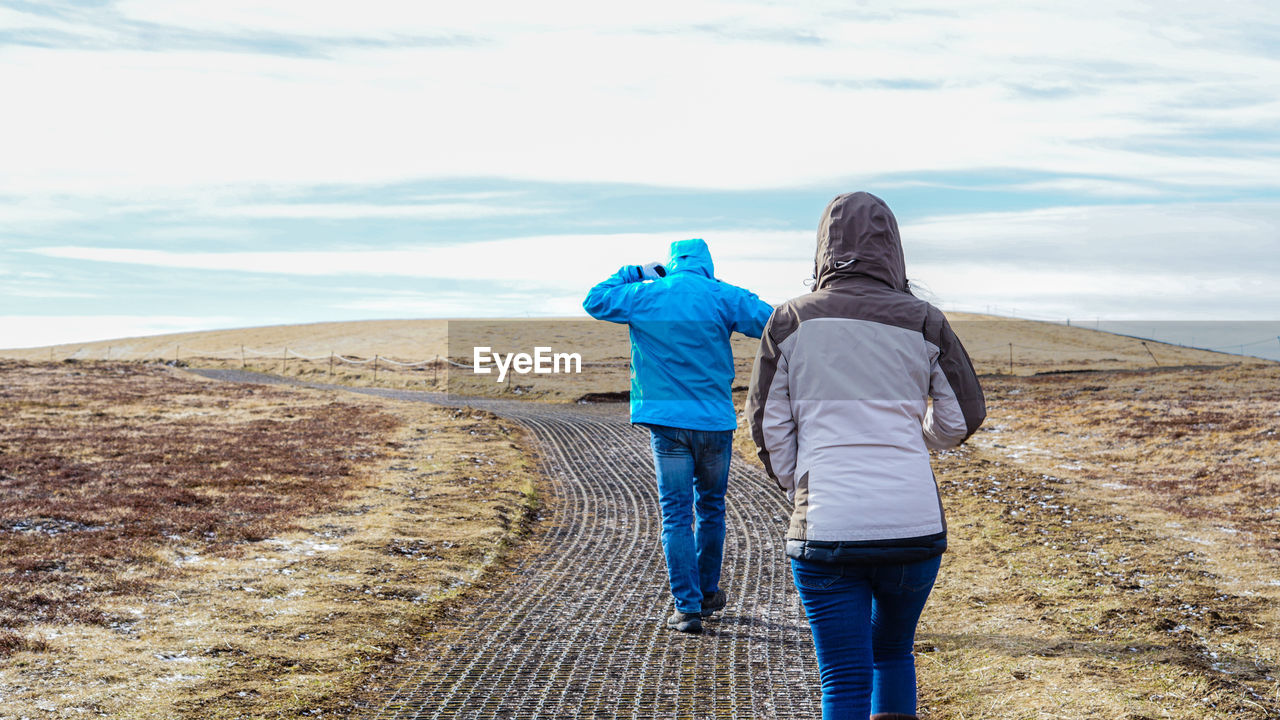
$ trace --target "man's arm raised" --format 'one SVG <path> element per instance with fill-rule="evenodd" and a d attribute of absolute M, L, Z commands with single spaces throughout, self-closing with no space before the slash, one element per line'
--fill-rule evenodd
<path fill-rule="evenodd" d="M 583 308 L 588 314 L 597 319 L 611 322 L 624 323 L 629 322 L 635 295 L 642 286 L 643 268 L 637 265 L 628 265 L 620 268 L 618 272 L 593 287 L 588 293 L 583 302 Z"/>

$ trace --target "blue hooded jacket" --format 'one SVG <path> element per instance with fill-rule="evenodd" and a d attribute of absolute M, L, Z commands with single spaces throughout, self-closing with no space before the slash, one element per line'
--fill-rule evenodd
<path fill-rule="evenodd" d="M 651 281 L 639 281 L 636 266 L 626 266 L 590 290 L 582 306 L 595 319 L 629 324 L 631 344 L 631 422 L 698 430 L 733 430 L 738 425 L 730 391 L 735 372 L 729 337 L 735 331 L 758 339 L 774 308 L 747 290 L 716 280 L 709 248 L 701 238 L 673 242 L 665 276 Z"/>

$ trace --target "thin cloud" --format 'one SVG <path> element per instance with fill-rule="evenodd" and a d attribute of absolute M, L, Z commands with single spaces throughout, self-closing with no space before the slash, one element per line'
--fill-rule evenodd
<path fill-rule="evenodd" d="M 476 309 L 516 292 L 528 308 L 564 301 L 624 263 L 661 259 L 671 238 L 702 235 L 711 241 L 720 275 L 775 302 L 801 292 L 812 262 L 813 224 L 828 194 L 858 187 L 884 192 L 901 217 L 911 265 L 949 303 L 999 297 L 1066 307 L 1159 307 L 1149 293 L 1107 292 L 1077 279 L 1116 270 L 1145 289 L 1172 282 L 1163 307 L 1183 306 L 1199 292 L 1220 292 L 1224 309 L 1241 303 L 1232 276 L 1268 303 L 1271 291 L 1251 285 L 1255 273 L 1279 274 L 1275 214 L 1262 203 L 1222 202 L 1280 197 L 1280 63 L 1271 3 L 1257 1 L 1201 6 L 1086 0 L 1072 5 L 915 1 L 873 10 L 832 0 L 806 3 L 657 0 L 620 11 L 606 2 L 421 4 L 410 0 L 372 0 L 359 6 L 328 0 L 0 2 L 1 95 L 9 108 L 0 137 L 0 245 L 6 265 L 53 271 L 127 314 L 171 299 L 192 309 L 248 297 L 272 307 L 327 308 L 329 283 L 351 276 L 470 292 Z M 93 305 L 50 297 L 30 307 L 79 316 Z M 983 265 L 1037 279 L 1034 284 L 1001 284 Z M 528 197 L 469 196 L 514 188 L 533 188 Z M 55 280 L 32 281 L 31 292 L 61 292 Z M 978 283 L 955 273 L 972 266 Z M 1195 285 L 1209 276 L 1227 285 Z"/>
<path fill-rule="evenodd" d="M 693 26 L 690 30 L 695 34 L 706 35 L 725 40 L 759 43 L 777 43 L 804 46 L 820 46 L 828 41 L 820 35 L 810 30 L 781 27 L 765 27 L 736 23 L 729 24 L 706 24 Z"/>
<path fill-rule="evenodd" d="M 1230 137 L 1209 149 L 1196 143 L 1195 134 L 1230 122 L 1263 129 L 1280 119 L 1275 99 L 1280 61 L 1231 41 L 1264 14 L 1262 4 L 1231 4 L 1208 13 L 1104 3 L 1027 7 L 975 2 L 940 14 L 936 4 L 910 4 L 903 12 L 932 14 L 928 21 L 855 12 L 835 21 L 820 7 L 661 2 L 625 15 L 589 4 L 569 9 L 517 3 L 423 9 L 416 3 L 378 2 L 355 12 L 342 3 L 181 3 L 141 0 L 111 6 L 113 14 L 143 26 L 244 42 L 243 53 L 196 45 L 158 52 L 139 41 L 136 52 L 11 47 L 0 89 L 10 103 L 32 111 L 5 119 L 14 126 L 0 143 L 8 172 L 0 184 L 21 192 L 82 192 L 106 185 L 136 189 L 328 182 L 385 183 L 428 177 L 492 177 L 712 188 L 804 186 L 854 172 L 863 176 L 982 167 L 996 164 L 1053 173 L 1113 176 L 1128 182 L 1151 176 L 1190 186 L 1277 187 L 1276 156 L 1233 152 Z M 399 42 L 432 30 L 448 37 L 486 27 L 486 42 L 418 47 Z M 734 41 L 701 43 L 638 30 L 668 25 L 732 34 Z M 120 38 L 81 12 L 64 11 L 56 22 L 114 43 Z M 313 58 L 278 37 L 321 38 L 330 56 Z M 1140 145 L 1155 133 L 1175 144 L 1166 151 Z M 1208 87 L 1233 99 L 1228 109 L 1205 100 Z M 836 67 L 857 69 L 824 84 L 801 78 L 829 78 Z"/>
<path fill-rule="evenodd" d="M 1113 199 L 1124 198 L 1167 198 L 1172 194 L 1169 188 L 1156 185 L 1096 178 L 1064 177 L 1054 179 L 1004 185 L 1002 189 L 1021 192 L 1043 192 L 1091 195 Z"/>
<path fill-rule="evenodd" d="M 393 205 L 365 203 L 279 203 L 275 204 L 246 205 L 214 210 L 211 214 L 226 217 L 264 219 L 278 218 L 299 219 L 353 220 L 376 218 L 449 220 L 550 214 L 552 209 L 464 203 L 406 205 Z"/>
<path fill-rule="evenodd" d="M 1015 263 L 908 263 L 908 277 L 925 279 L 935 296 L 932 301 L 949 310 L 988 312 L 995 308 L 1001 313 L 1036 319 L 1055 320 L 1090 318 L 1178 321 L 1193 320 L 1276 320 L 1275 308 L 1280 306 L 1280 292 L 1267 272 L 1220 274 L 1190 273 L 1167 273 L 1157 269 L 1135 268 L 1083 271 L 1029 267 Z"/>
<path fill-rule="evenodd" d="M 1103 296 L 1124 295 L 1127 308 L 1146 317 L 1160 316 L 1163 298 L 1178 294 L 1196 297 L 1207 312 L 1239 314 L 1243 299 L 1253 292 L 1262 308 L 1274 293 L 1260 280 L 1280 274 L 1280 257 L 1273 252 L 1280 227 L 1280 203 L 1203 203 L 1186 205 L 1088 206 L 937 216 L 914 221 L 903 217 L 902 231 L 910 275 L 931 287 L 943 303 L 974 309 L 975 304 L 1018 302 L 1027 308 L 1064 293 L 1075 298 L 1076 308 L 1100 308 Z M 813 233 L 809 230 L 708 230 L 702 233 L 684 232 L 531 236 L 444 246 L 390 250 L 202 253 L 116 248 L 70 247 L 34 248 L 28 251 L 48 258 L 208 271 L 309 276 L 375 276 L 444 279 L 475 284 L 474 305 L 485 308 L 497 287 L 530 295 L 530 309 L 540 306 L 536 298 L 575 295 L 625 264 L 664 259 L 669 241 L 697 234 L 709 239 L 720 278 L 749 288 L 774 303 L 805 292 L 802 282 L 812 271 Z"/>
<path fill-rule="evenodd" d="M 115 247 L 64 246 L 26 249 L 26 253 L 52 258 L 95 262 L 227 272 L 267 273 L 286 275 L 379 275 L 508 281 L 528 284 L 581 283 L 583 278 L 604 277 L 626 262 L 640 263 L 665 260 L 670 241 L 695 236 L 691 233 L 667 232 L 661 233 L 594 234 L 521 237 L 442 246 L 392 250 L 312 251 L 183 252 Z M 806 234 L 774 231 L 713 231 L 698 234 L 710 238 L 713 254 L 726 260 L 718 264 L 727 268 L 743 262 L 766 263 L 777 260 L 784 247 L 799 245 Z"/>
<path fill-rule="evenodd" d="M 579 304 L 587 288 L 615 272 L 623 264 L 665 261 L 671 241 L 699 235 L 709 240 L 719 279 L 750 288 L 769 302 L 778 302 L 804 291 L 803 280 L 811 273 L 812 241 L 811 232 L 715 230 L 698 234 L 687 232 L 535 236 L 443 246 L 392 250 L 265 252 L 198 252 L 71 246 L 32 248 L 26 254 L 75 264 L 84 269 L 96 264 L 202 272 L 210 286 L 233 286 L 246 278 L 269 276 L 326 279 L 331 290 L 320 294 L 331 295 L 358 278 L 413 278 L 423 283 L 442 284 L 466 293 L 473 313 L 489 314 L 501 292 L 517 292 L 526 298 L 520 310 L 545 314 L 556 298 L 576 297 Z M 367 309 L 388 309 L 403 297 L 389 298 L 390 305 Z"/>
<path fill-rule="evenodd" d="M 336 303 L 333 308 L 384 316 L 453 317 L 518 317 L 531 316 L 550 317 L 580 316 L 582 299 L 577 293 L 549 295 L 545 293 L 515 292 L 507 290 L 488 294 L 489 301 L 482 306 L 476 305 L 473 294 L 461 292 L 401 293 L 390 296 L 384 293 L 354 300 Z"/>
<path fill-rule="evenodd" d="M 1074 271 L 1104 271 L 1110 268 L 1123 268 L 1125 272 L 1196 275 L 1256 271 L 1280 272 L 1280 253 L 1275 252 L 1277 238 L 1280 234 L 1280 203 L 1250 203 L 1241 202 L 1060 207 L 1020 211 L 946 215 L 905 222 L 901 228 L 907 259 L 987 262 L 1022 266 L 1026 268 L 1064 268 Z"/>
<path fill-rule="evenodd" d="M 376 36 L 343 34 L 308 35 L 287 29 L 273 30 L 243 28 L 233 31 L 191 27 L 131 17 L 112 5 L 87 6 L 63 3 L 36 4 L 19 2 L 0 8 L 0 45 L 25 46 L 48 49 L 70 49 L 100 51 L 125 50 L 142 50 L 150 52 L 203 51 L 259 54 L 306 58 L 328 58 L 346 50 L 456 46 L 481 44 L 484 40 L 476 35 L 444 33 L 424 34 L 387 33 Z"/>
<path fill-rule="evenodd" d="M 138 337 L 175 332 L 198 330 L 208 330 L 252 324 L 253 320 L 217 315 L 192 316 L 139 315 L 104 314 L 100 315 L 0 315 L 0 338 L 5 338 L 6 347 L 36 347 L 67 343 Z M 10 346 L 10 339 L 17 343 Z"/>
<path fill-rule="evenodd" d="M 944 81 L 919 78 L 901 77 L 897 78 L 877 77 L 867 78 L 829 78 L 815 80 L 820 84 L 828 87 L 857 90 L 870 89 L 917 91 L 930 91 L 939 89 L 945 86 Z"/>
<path fill-rule="evenodd" d="M 50 299 L 91 299 L 99 296 L 90 293 L 41 288 L 31 288 L 11 287 L 0 290 L 0 295 L 12 298 L 29 300 Z"/>

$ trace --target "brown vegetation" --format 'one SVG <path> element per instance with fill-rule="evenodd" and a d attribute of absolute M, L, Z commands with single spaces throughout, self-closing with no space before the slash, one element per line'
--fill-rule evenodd
<path fill-rule="evenodd" d="M 143 366 L 84 364 L 45 366 L 6 362 L 0 365 L 0 412 L 6 419 L 0 437 L 0 624 L 12 628 L 35 622 L 113 622 L 92 600 L 106 596 L 145 593 L 157 575 L 157 546 L 179 542 L 196 543 L 210 550 L 269 537 L 296 517 L 329 509 L 346 493 L 355 462 L 372 454 L 396 420 L 361 407 L 333 403 L 301 409 L 290 406 L 284 392 L 232 385 L 211 398 L 200 384 Z"/>
<path fill-rule="evenodd" d="M 1099 484 L 1123 485 L 1144 490 L 1159 508 L 1179 516 L 1227 525 L 1274 549 L 1280 549 L 1274 528 L 1280 511 L 1280 364 L 1266 363 L 1207 370 L 1179 369 L 1110 373 L 1093 376 L 1042 376 L 992 384 L 989 398 L 995 409 L 993 431 L 986 434 L 992 445 L 1045 456 L 1055 455 L 1079 476 Z"/>
<path fill-rule="evenodd" d="M 359 386 L 377 386 L 563 402 L 591 393 L 626 392 L 629 388 L 629 338 L 626 326 L 586 319 L 441 320 L 389 320 L 264 327 L 174 334 L 15 350 L 0 350 L 0 356 L 31 360 L 84 359 L 174 360 L 202 367 L 243 368 L 320 382 Z M 1120 369 L 1262 362 L 1255 360 L 1058 324 L 951 312 L 947 315 L 981 373 L 1027 375 L 1042 371 Z M 503 352 L 532 350 L 535 345 L 549 345 L 560 351 L 581 353 L 584 363 L 582 375 L 514 375 L 499 384 L 494 375 L 476 376 L 449 361 L 468 365 L 474 345 L 491 346 Z M 737 375 L 734 386 L 746 385 L 759 341 L 736 334 L 732 340 Z M 426 363 L 407 367 L 396 363 Z"/>
<path fill-rule="evenodd" d="M 535 496 L 520 431 L 483 413 L 351 399 L 327 393 L 206 382 L 163 367 L 110 363 L 5 363 L 0 366 L 0 486 L 0 678 L 0 718 L 78 711 L 124 718 L 267 717 L 349 708 L 355 689 L 372 667 L 395 657 L 413 629 L 493 562 L 522 527 Z"/>
<path fill-rule="evenodd" d="M 516 428 L 481 413 L 351 399 L 331 393 L 210 385 L 152 365 L 2 364 L 0 499 L 0 634 L 2 718 L 75 707 L 116 717 L 267 717 L 316 711 L 339 713 L 372 666 L 401 655 L 406 638 L 504 551 L 533 504 L 533 474 Z M 950 519 L 951 546 L 918 638 L 922 705 L 932 718 L 1263 718 L 1280 716 L 1280 555 L 1274 526 L 1280 509 L 1280 372 L 1276 365 L 1153 344 L 1159 369 L 1139 341 L 1072 328 L 1012 322 L 956 325 L 983 373 L 990 406 L 988 425 L 962 450 L 938 455 L 935 465 Z M 548 388 L 544 400 L 625 388 L 625 370 L 603 365 L 586 381 Z M 625 357 L 625 335 L 603 322 L 589 340 L 599 356 Z M 429 370 L 404 370 L 377 383 L 426 387 Z M 327 364 L 289 361 L 288 373 L 326 381 Z M 738 342 L 739 386 L 750 372 L 751 341 Z M 1026 352 L 1007 375 L 1007 343 L 1016 341 Z M 367 365 L 335 381 L 370 385 Z M 740 431 L 737 445 L 752 459 L 749 435 Z M 1031 376 L 1061 368 L 1088 372 Z"/>
<path fill-rule="evenodd" d="M 1280 365 L 1254 364 L 1214 369 L 1180 369 L 983 378 L 989 404 L 988 424 L 962 449 L 935 454 L 934 465 L 949 520 L 950 548 L 917 636 L 922 715 L 938 720 L 1107 717 L 1133 720 L 1222 718 L 1258 720 L 1280 716 L 1280 555 L 1275 546 L 1275 514 L 1280 511 L 1280 442 L 1275 435 L 1280 414 Z M 754 460 L 750 439 L 739 433 L 738 446 Z"/>

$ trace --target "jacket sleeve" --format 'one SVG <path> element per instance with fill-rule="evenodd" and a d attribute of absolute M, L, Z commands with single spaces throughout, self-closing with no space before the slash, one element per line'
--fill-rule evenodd
<path fill-rule="evenodd" d="M 773 307 L 758 298 L 756 294 L 746 290 L 742 290 L 738 297 L 732 320 L 732 330 L 754 338 L 760 338 L 773 311 Z"/>
<path fill-rule="evenodd" d="M 936 450 L 952 448 L 961 444 L 979 428 L 986 416 L 984 395 L 968 354 L 944 316 L 938 339 L 938 353 L 932 358 L 929 395 L 933 399 L 923 421 L 923 433 L 927 447 Z"/>
<path fill-rule="evenodd" d="M 797 453 L 797 426 L 791 410 L 788 361 L 780 346 L 775 342 L 771 329 L 774 323 L 771 319 L 764 329 L 752 374 L 745 411 L 754 443 L 766 471 L 790 497 L 794 494 Z"/>
<path fill-rule="evenodd" d="M 644 284 L 640 282 L 633 282 L 628 279 L 630 266 L 623 266 L 618 272 L 593 287 L 588 293 L 583 302 L 583 308 L 591 316 L 600 320 L 621 323 L 629 323 L 636 294 Z"/>

